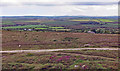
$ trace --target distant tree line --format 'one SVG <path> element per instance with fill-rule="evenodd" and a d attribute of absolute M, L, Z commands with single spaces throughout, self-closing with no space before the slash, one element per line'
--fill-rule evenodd
<path fill-rule="evenodd" d="M 119 30 L 111 29 L 81 29 L 77 30 L 74 31 L 78 32 L 80 32 L 83 33 L 81 32 L 88 33 L 94 33 L 107 34 L 119 34 Z"/>
<path fill-rule="evenodd" d="M 39 31 L 37 32 L 41 31 L 45 32 L 45 31 L 58 32 L 75 32 L 86 33 L 90 33 L 103 34 L 120 34 L 119 30 L 115 29 L 105 29 L 101 28 L 97 29 L 87 29 L 83 28 L 85 29 L 72 29 L 68 31 L 69 30 L 60 30 L 56 31 L 58 30 L 46 29 L 37 29 L 39 30 L 35 29 L 25 29 L 27 30 L 23 29 L 2 29 L 5 30 L 10 31 L 14 30 L 25 31 Z"/>

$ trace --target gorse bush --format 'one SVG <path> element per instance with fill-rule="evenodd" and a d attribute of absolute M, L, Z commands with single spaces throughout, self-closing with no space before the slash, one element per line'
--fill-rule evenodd
<path fill-rule="evenodd" d="M 27 53 L 26 57 L 27 56 L 35 56 L 31 53 Z"/>

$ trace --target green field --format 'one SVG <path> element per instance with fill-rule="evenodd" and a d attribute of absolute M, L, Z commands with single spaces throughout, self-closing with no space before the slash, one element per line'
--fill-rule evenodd
<path fill-rule="evenodd" d="M 49 29 L 47 28 L 34 28 L 37 30 L 42 29 L 40 30 Z"/>
<path fill-rule="evenodd" d="M 25 25 L 23 26 L 16 26 L 4 27 L 1 28 L 5 29 L 14 29 L 27 28 L 31 28 L 44 27 L 48 27 L 44 25 Z"/>
<path fill-rule="evenodd" d="M 65 21 L 47 21 L 42 23 L 46 24 L 50 24 L 63 25 L 69 25 L 78 24 L 78 22 Z"/>
<path fill-rule="evenodd" d="M 42 21 L 38 20 L 18 20 L 15 22 L 34 22 L 32 23 L 36 22 L 40 23 Z"/>
<path fill-rule="evenodd" d="M 80 22 L 85 21 L 89 21 L 102 22 L 116 22 L 118 20 L 106 19 L 74 19 L 69 21 L 79 21 L 77 22 L 82 21 Z"/>
<path fill-rule="evenodd" d="M 64 29 L 64 27 L 50 27 L 48 28 L 55 29 Z"/>
<path fill-rule="evenodd" d="M 74 19 L 69 21 L 75 21 L 79 22 L 80 20 L 80 22 L 85 21 L 92 21 L 99 22 L 99 20 L 93 19 Z"/>
<path fill-rule="evenodd" d="M 53 29 L 51 30 L 60 31 L 70 31 L 72 29 Z"/>
<path fill-rule="evenodd" d="M 5 25 L 14 25 L 16 24 L 11 21 L 7 20 L 8 21 L 2 21 L 2 24 Z"/>
<path fill-rule="evenodd" d="M 100 25 L 96 25 L 86 24 L 81 26 L 88 27 L 104 27 L 113 28 L 117 28 L 118 26 L 118 24 L 114 24 L 108 23 L 109 24 Z"/>
<path fill-rule="evenodd" d="M 106 22 L 113 22 L 118 20 L 114 20 L 106 19 L 99 19 L 99 21 Z"/>

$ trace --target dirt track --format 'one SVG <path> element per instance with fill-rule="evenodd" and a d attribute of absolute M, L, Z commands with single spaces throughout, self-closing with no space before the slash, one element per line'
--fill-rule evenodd
<path fill-rule="evenodd" d="M 5 51 L 0 51 L 0 53 L 14 53 L 27 52 L 35 53 L 36 52 L 46 52 L 55 51 L 68 50 L 118 50 L 118 48 L 71 48 L 67 49 L 47 49 L 35 50 L 17 50 Z"/>

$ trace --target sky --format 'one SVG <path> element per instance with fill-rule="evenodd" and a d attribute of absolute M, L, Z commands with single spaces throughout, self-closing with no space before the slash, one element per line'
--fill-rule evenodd
<path fill-rule="evenodd" d="M 0 16 L 117 16 L 118 14 L 118 4 L 119 0 L 0 0 Z"/>

